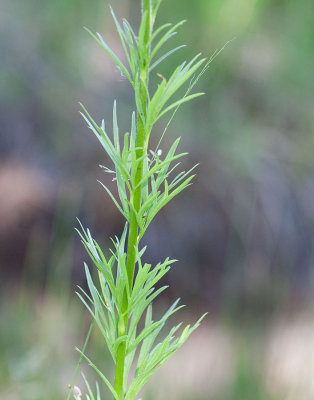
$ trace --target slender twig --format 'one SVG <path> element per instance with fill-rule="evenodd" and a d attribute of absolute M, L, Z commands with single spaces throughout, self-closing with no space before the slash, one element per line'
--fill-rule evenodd
<path fill-rule="evenodd" d="M 77 377 L 79 372 L 80 366 L 83 359 L 82 353 L 84 353 L 86 350 L 87 345 L 94 325 L 94 318 L 91 322 L 85 341 L 83 346 L 82 351 L 80 354 L 79 360 L 77 364 L 73 378 L 70 386 L 69 389 L 66 400 L 70 400 L 71 395 L 73 391 L 74 386 L 76 382 Z"/>

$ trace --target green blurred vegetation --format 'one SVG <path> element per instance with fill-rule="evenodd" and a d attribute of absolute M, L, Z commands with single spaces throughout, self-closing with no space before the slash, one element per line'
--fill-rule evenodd
<path fill-rule="evenodd" d="M 299 365 L 295 360 L 300 359 L 310 372 L 314 370 L 306 352 L 299 350 L 299 342 L 307 342 L 309 350 L 314 347 L 302 324 L 292 322 L 301 309 L 312 309 L 314 280 L 313 269 L 314 217 L 313 104 L 314 82 L 313 78 L 314 48 L 313 4 L 305 0 L 236 0 L 165 0 L 160 12 L 160 22 L 175 22 L 181 19 L 188 20 L 173 41 L 189 45 L 159 70 L 165 77 L 177 63 L 199 50 L 209 55 L 235 37 L 214 63 L 198 86 L 208 94 L 188 107 L 182 107 L 167 134 L 182 137 L 182 147 L 191 154 L 191 163 L 201 161 L 195 186 L 175 205 L 171 204 L 148 233 L 149 256 L 153 263 L 166 255 L 181 259 L 170 278 L 170 298 L 185 293 L 184 300 L 198 316 L 200 308 L 211 311 L 201 337 L 189 340 L 186 358 L 175 360 L 168 370 L 169 376 L 161 374 L 148 390 L 146 399 L 164 398 L 163 388 L 168 388 L 172 400 L 275 400 L 289 397 L 304 400 L 314 398 L 306 371 L 291 368 L 293 380 L 284 366 Z M 122 230 L 121 221 L 96 183 L 96 178 L 103 178 L 96 165 L 107 163 L 78 114 L 78 101 L 85 103 L 97 118 L 104 117 L 110 125 L 112 101 L 116 98 L 123 128 L 128 129 L 129 117 L 133 107 L 128 85 L 108 58 L 83 30 L 83 25 L 101 33 L 114 48 L 118 44 L 106 1 L 97 0 L 29 1 L 2 0 L 0 18 L 0 261 L 1 265 L 0 304 L 0 398 L 6 400 L 63 399 L 74 372 L 77 355 L 73 347 L 82 345 L 89 321 L 74 294 L 76 284 L 83 284 L 82 262 L 85 256 L 74 233 L 75 217 L 80 216 L 103 241 Z M 140 0 L 113 2 L 117 15 L 128 17 L 136 26 Z M 272 334 L 287 338 L 273 370 L 270 361 Z M 102 353 L 96 332 L 91 350 L 105 364 L 107 355 Z M 181 378 L 178 369 L 189 370 L 189 362 L 195 366 L 189 377 Z M 281 318 L 288 321 L 279 334 L 276 327 Z M 302 322 L 311 328 L 311 311 Z M 289 341 L 286 336 L 291 328 L 297 335 Z M 204 370 L 198 372 L 195 354 Z M 204 350 L 200 352 L 198 344 L 202 340 Z"/>

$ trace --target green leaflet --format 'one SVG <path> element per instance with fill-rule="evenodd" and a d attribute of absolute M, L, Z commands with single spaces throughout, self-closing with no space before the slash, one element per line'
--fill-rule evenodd
<path fill-rule="evenodd" d="M 110 382 L 101 371 L 97 368 L 95 364 L 93 364 L 91 360 L 82 352 L 77 348 L 77 350 L 89 364 L 96 372 L 109 389 L 113 395 L 115 400 L 120 400 L 116 392 Z"/>

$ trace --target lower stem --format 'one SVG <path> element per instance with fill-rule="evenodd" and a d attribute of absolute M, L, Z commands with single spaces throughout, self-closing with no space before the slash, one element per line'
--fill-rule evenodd
<path fill-rule="evenodd" d="M 115 390 L 119 398 L 119 399 L 123 400 L 124 398 L 124 371 L 126 352 L 126 343 L 124 340 L 118 347 L 117 351 L 115 381 Z M 124 336 L 127 332 L 126 333 L 126 328 L 128 320 L 128 318 L 124 318 L 119 322 L 119 326 L 118 328 L 119 332 L 119 336 Z"/>

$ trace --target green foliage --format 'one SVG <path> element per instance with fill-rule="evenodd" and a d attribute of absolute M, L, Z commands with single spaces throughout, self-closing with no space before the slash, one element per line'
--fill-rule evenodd
<path fill-rule="evenodd" d="M 199 93 L 190 94 L 191 90 L 217 53 L 207 61 L 198 55 L 188 62 L 181 63 L 167 79 L 160 75 L 161 81 L 155 89 L 149 86 L 149 74 L 165 59 L 184 46 L 179 46 L 163 54 L 159 54 L 164 44 L 176 33 L 175 31 L 184 21 L 173 26 L 166 24 L 154 30 L 154 23 L 161 0 L 151 1 L 143 0 L 141 22 L 137 35 L 125 19 L 121 25 L 111 9 L 111 11 L 124 51 L 127 64 L 125 65 L 103 39 L 99 33 L 94 34 L 88 29 L 89 33 L 107 53 L 130 83 L 134 91 L 136 112 L 131 116 L 131 129 L 121 137 L 119 132 L 116 101 L 113 107 L 113 117 L 112 138 L 107 131 L 103 120 L 99 126 L 82 104 L 82 116 L 109 156 L 112 163 L 111 168 L 103 167 L 104 171 L 112 175 L 117 184 L 117 198 L 103 182 L 101 184 L 125 219 L 126 223 L 122 236 L 113 240 L 110 258 L 106 256 L 88 229 L 84 228 L 81 223 L 78 232 L 85 248 L 98 273 L 97 284 L 93 278 L 88 266 L 84 264 L 89 292 L 79 288 L 78 295 L 92 316 L 93 323 L 97 325 L 114 361 L 116 371 L 114 385 L 87 356 L 84 349 L 80 351 L 81 359 L 85 359 L 106 385 L 116 400 L 134 400 L 144 385 L 172 354 L 178 350 L 200 323 L 204 316 L 193 325 L 184 327 L 179 334 L 175 335 L 181 327 L 181 323 L 171 329 L 169 333 L 160 337 L 160 333 L 169 318 L 184 306 L 178 306 L 179 298 L 158 321 L 153 320 L 152 301 L 168 287 L 155 288 L 159 281 L 170 269 L 175 260 L 168 259 L 153 266 L 142 261 L 146 248 L 140 248 L 140 241 L 151 222 L 160 210 L 171 200 L 192 183 L 194 166 L 188 171 L 177 172 L 181 159 L 187 153 L 177 153 L 180 138 L 175 141 L 163 158 L 158 145 L 155 151 L 149 150 L 149 141 L 152 130 L 157 121 L 166 114 L 172 111 L 172 116 L 181 105 L 203 94 Z M 100 399 L 99 386 L 95 397 L 87 381 L 88 399 Z M 186 82 L 190 82 L 184 97 L 176 98 L 178 92 Z"/>

